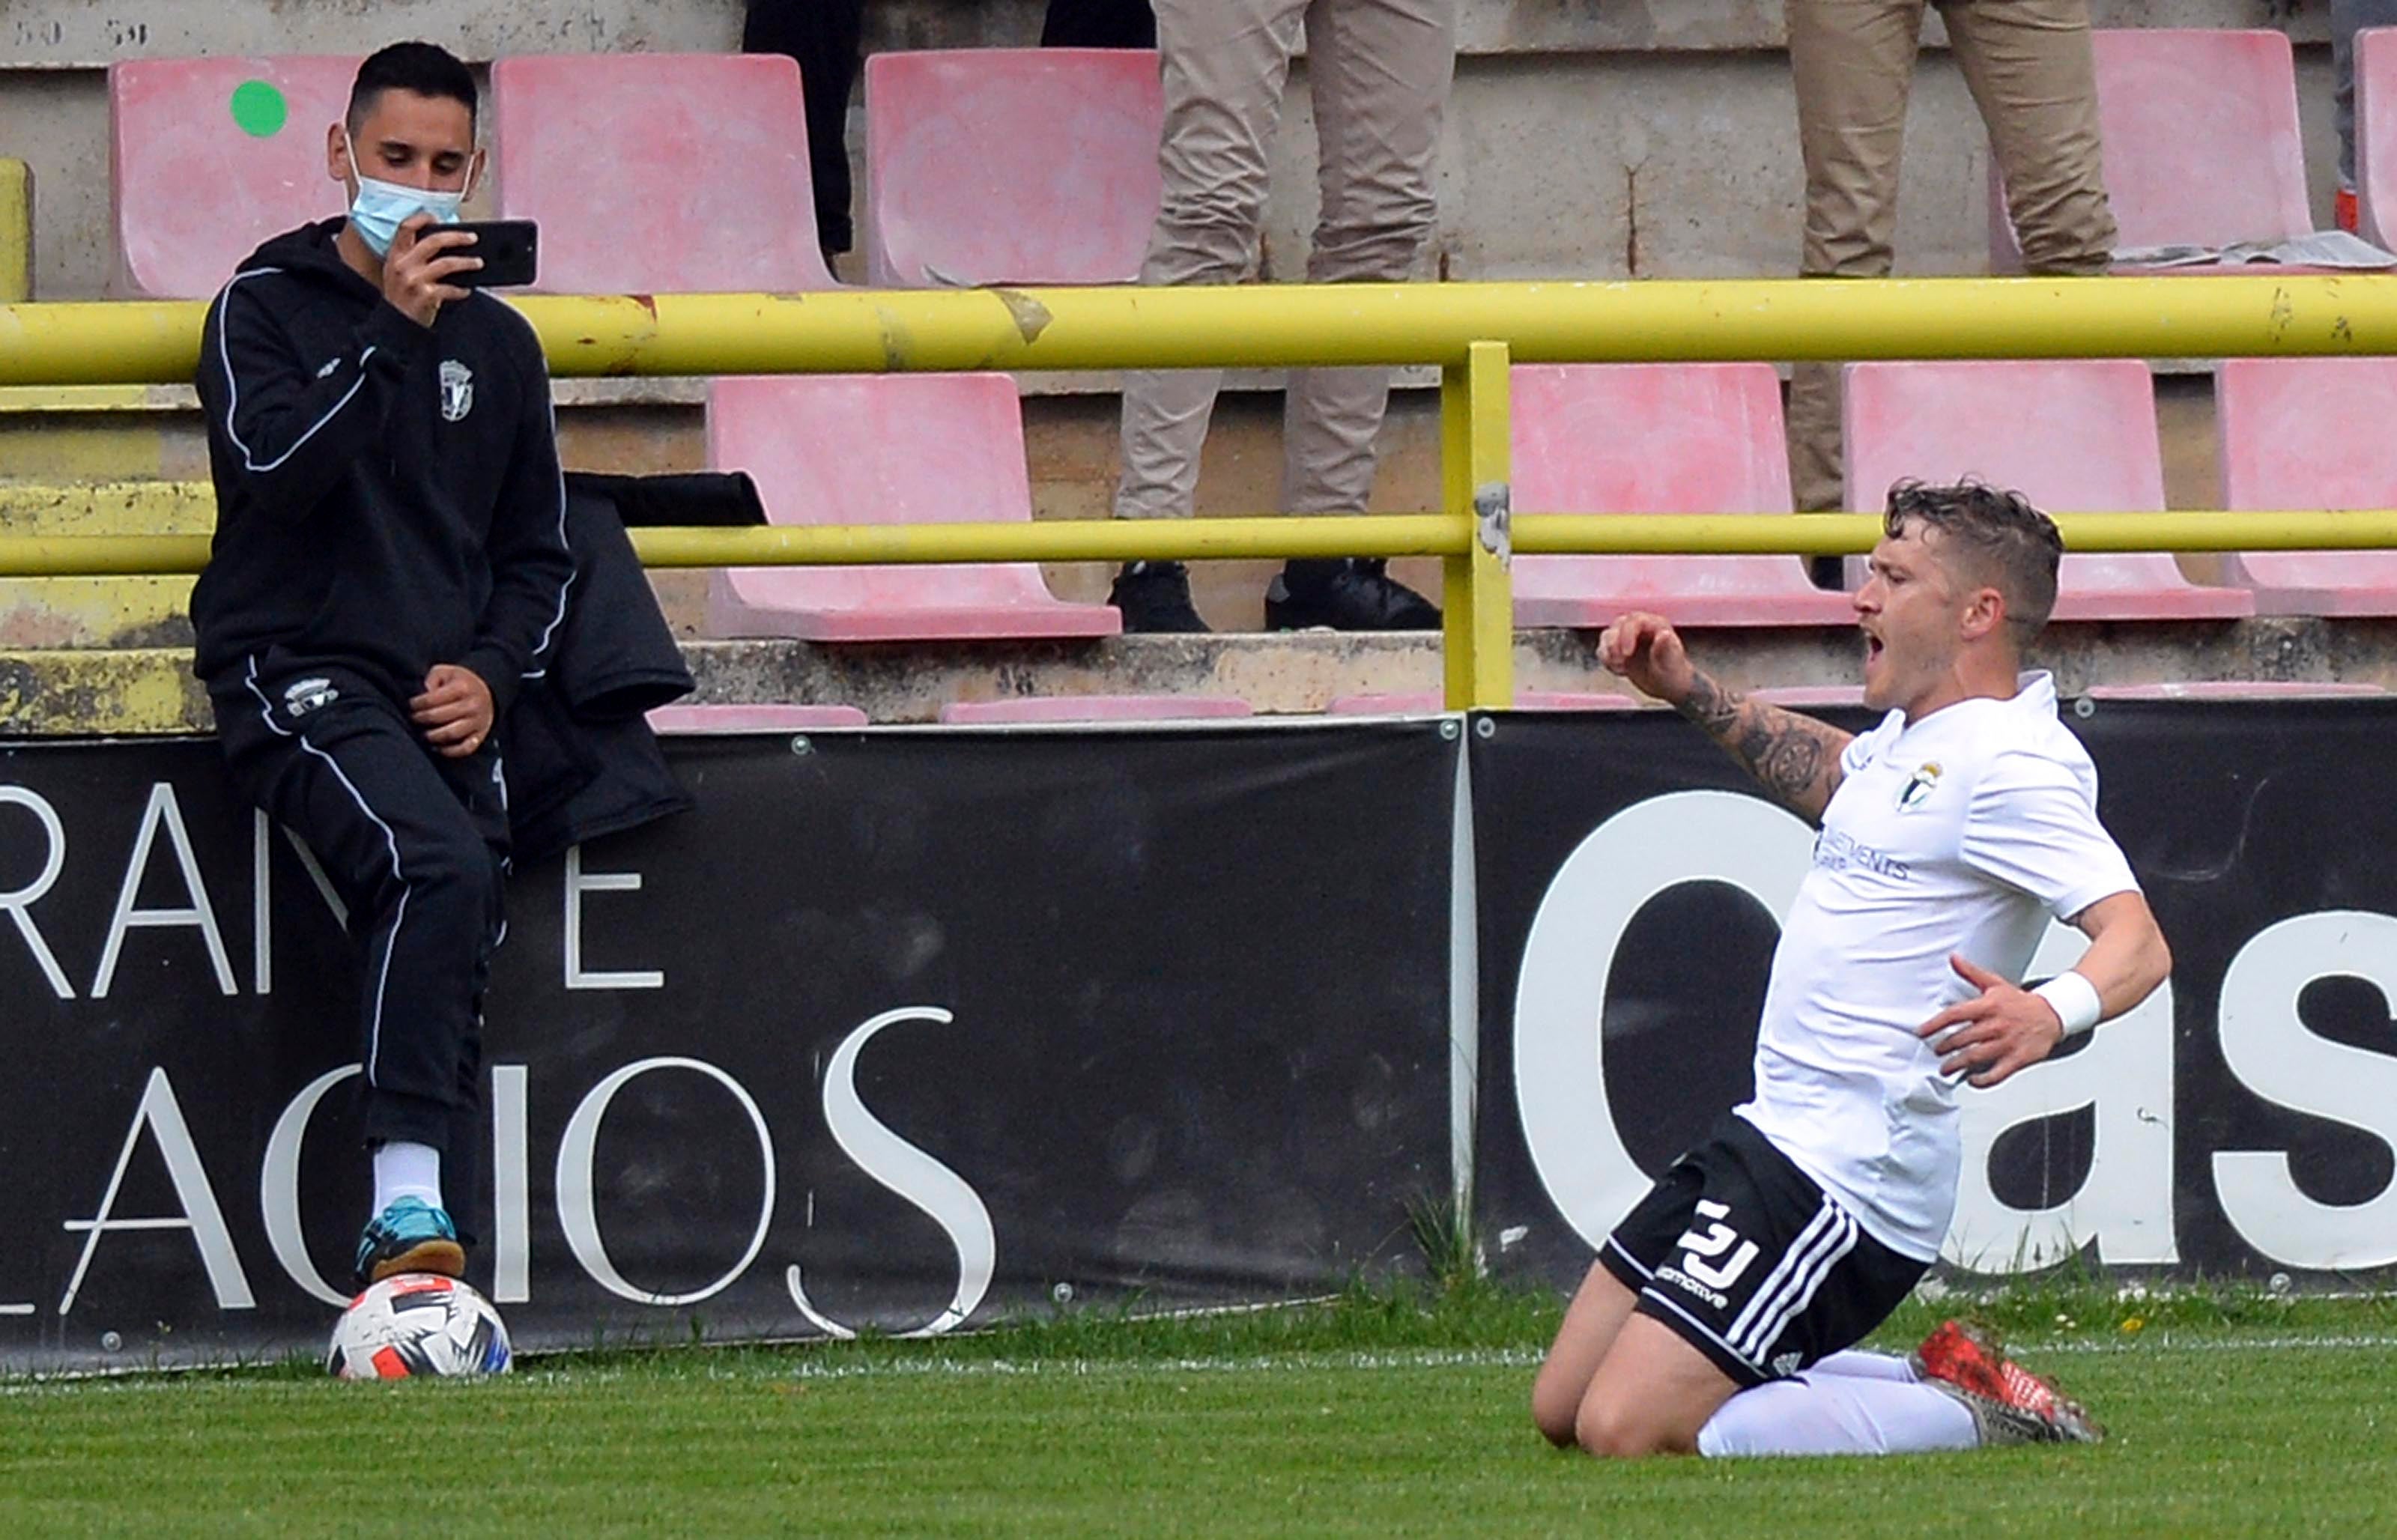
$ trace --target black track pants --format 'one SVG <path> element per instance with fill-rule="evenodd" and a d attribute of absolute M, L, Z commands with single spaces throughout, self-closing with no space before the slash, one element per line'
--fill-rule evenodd
<path fill-rule="evenodd" d="M 444 1187 L 461 1202 L 475 1190 L 469 1167 L 480 1146 L 480 1014 L 490 958 L 502 933 L 507 830 L 504 769 L 491 746 L 464 760 L 441 759 L 424 742 L 402 708 L 359 678 L 324 668 L 279 669 L 272 654 L 211 683 L 220 735 L 237 789 L 307 843 L 349 911 L 348 929 L 360 956 L 358 1039 L 367 1138 L 422 1143 L 446 1152 Z"/>

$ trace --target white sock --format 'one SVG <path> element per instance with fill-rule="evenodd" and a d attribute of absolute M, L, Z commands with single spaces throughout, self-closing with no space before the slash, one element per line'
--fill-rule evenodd
<path fill-rule="evenodd" d="M 1934 1386 L 1878 1376 L 1809 1373 L 1794 1378 L 1776 1381 L 1734 1394 L 1700 1430 L 1697 1449 L 1706 1457 L 1901 1453 L 1976 1448 L 1979 1442 L 1973 1415 L 1963 1405 Z"/>
<path fill-rule="evenodd" d="M 1908 1357 L 1859 1349 L 1848 1349 L 1831 1354 L 1810 1367 L 1806 1373 L 1892 1381 L 1912 1384 L 1921 1382 Z"/>
<path fill-rule="evenodd" d="M 444 1209 L 440 1177 L 440 1152 L 428 1145 L 388 1140 L 375 1146 L 372 1155 L 374 1193 L 372 1212 L 379 1215 L 396 1199 L 411 1196 L 436 1209 Z"/>

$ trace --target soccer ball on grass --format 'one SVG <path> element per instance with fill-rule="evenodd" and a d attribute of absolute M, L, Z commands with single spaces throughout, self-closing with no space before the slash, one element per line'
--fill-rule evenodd
<path fill-rule="evenodd" d="M 353 1300 L 334 1329 L 327 1358 L 327 1370 L 336 1377 L 353 1379 L 465 1376 L 506 1373 L 511 1365 L 511 1347 L 503 1322 L 491 1304 L 466 1283 L 433 1273 L 399 1274 L 371 1285 Z"/>

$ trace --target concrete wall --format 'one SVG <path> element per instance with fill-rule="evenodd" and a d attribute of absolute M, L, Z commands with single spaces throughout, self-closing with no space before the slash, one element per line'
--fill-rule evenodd
<path fill-rule="evenodd" d="M 1442 228 L 1434 267 L 1453 278 L 1751 275 L 1787 271 L 1795 264 L 1801 184 L 1778 0 L 1465 0 L 1464 49 L 1440 163 Z M 226 52 L 347 52 L 400 36 L 429 36 L 477 60 L 528 51 L 729 49 L 738 42 L 740 0 L 522 0 L 511 7 L 482 0 L 7 0 L 0 7 L 0 154 L 29 161 L 37 184 L 35 294 L 51 299 L 97 297 L 114 263 L 108 211 L 104 65 L 120 59 Z M 1899 238 L 1904 271 L 1967 274 L 1986 266 L 1986 144 L 1933 19 L 1909 128 L 1908 170 Z M 2096 0 L 2100 25 L 2282 26 L 2296 37 L 2318 223 L 2327 224 L 2333 146 L 2321 8 L 2286 16 L 2267 0 Z M 877 0 L 868 6 L 871 47 L 1019 46 L 1037 36 L 1039 7 L 1033 0 Z M 1276 193 L 1265 243 L 1269 275 L 1298 273 L 1313 212 L 1311 119 L 1297 100 L 1276 153 Z"/>

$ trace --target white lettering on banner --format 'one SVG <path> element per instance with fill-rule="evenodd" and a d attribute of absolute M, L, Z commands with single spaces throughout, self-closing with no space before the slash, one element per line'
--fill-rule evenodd
<path fill-rule="evenodd" d="M 1622 1142 L 1609 1109 L 1600 1027 L 1607 984 L 1620 942 L 1639 911 L 1658 895 L 1682 883 L 1713 879 L 1741 888 L 1780 919 L 1786 916 L 1813 858 L 1814 832 L 1798 817 L 1757 797 L 1713 789 L 1669 793 L 1627 808 L 1602 823 L 1565 859 L 1531 924 L 1516 998 L 1514 1046 L 1516 1093 L 1526 1144 L 1543 1185 L 1573 1228 L 1594 1248 L 1651 1185 Z"/>
<path fill-rule="evenodd" d="M 114 979 L 127 931 L 135 928 L 195 928 L 201 931 L 221 995 L 231 996 L 238 993 L 233 969 L 208 895 L 172 784 L 160 781 L 153 786 L 108 931 L 91 995 L 95 999 L 107 997 Z M 140 909 L 135 904 L 161 824 L 166 828 L 191 905 L 169 909 Z"/>
<path fill-rule="evenodd" d="M 65 1221 L 64 1229 L 87 1232 L 85 1245 L 58 1307 L 61 1318 L 69 1313 L 89 1268 L 101 1236 L 111 1230 L 191 1230 L 221 1310 L 254 1308 L 255 1299 L 166 1071 L 154 1067 L 94 1218 Z M 114 1219 L 114 1206 L 143 1128 L 151 1129 L 183 1212 L 181 1217 Z"/>
<path fill-rule="evenodd" d="M 261 1171 L 260 1196 L 262 1219 L 272 1251 L 287 1275 L 305 1292 L 325 1304 L 344 1306 L 349 1298 L 324 1279 L 308 1253 L 300 1208 L 300 1162 L 307 1128 L 317 1105 L 333 1087 L 360 1073 L 360 1065 L 354 1064 L 323 1074 L 304 1087 L 279 1117 L 270 1135 Z"/>
<path fill-rule="evenodd" d="M 771 1135 L 760 1109 L 744 1088 L 723 1069 L 692 1058 L 656 1056 L 623 1066 L 604 1078 L 584 1099 L 569 1119 L 559 1149 L 556 1176 L 558 1212 L 569 1246 L 588 1275 L 613 1293 L 639 1304 L 665 1306 L 688 1306 L 708 1298 L 735 1283 L 755 1259 L 765 1242 L 775 1207 L 776 1164 Z M 759 1145 L 764 1184 L 759 1217 L 746 1251 L 730 1269 L 710 1284 L 690 1292 L 668 1294 L 641 1289 L 625 1279 L 609 1257 L 597 1224 L 593 1180 L 596 1136 L 609 1103 L 623 1086 L 644 1073 L 669 1069 L 688 1070 L 708 1076 L 731 1092 L 750 1119 Z"/>
<path fill-rule="evenodd" d="M 271 851 L 274 824 L 263 810 L 254 810 L 252 849 L 253 916 L 253 966 L 255 992 L 261 998 L 271 995 L 273 986 Z M 285 838 L 339 925 L 347 931 L 349 912 L 310 849 L 298 836 L 286 828 Z"/>
<path fill-rule="evenodd" d="M 664 986 L 665 974 L 661 971 L 586 971 L 583 962 L 583 895 L 587 892 L 637 892 L 644 882 L 639 873 L 584 874 L 580 844 L 569 848 L 565 864 L 564 941 L 565 986 L 569 990 L 634 989 L 657 989 Z"/>
<path fill-rule="evenodd" d="M 2226 971 L 2218 1001 L 2220 1051 L 2233 1075 L 2256 1094 L 2282 1106 L 2362 1129 L 2397 1150 L 2397 1058 L 2332 1041 L 2309 1030 L 2298 1015 L 2298 999 L 2307 986 L 2323 978 L 2353 977 L 2374 984 L 2387 1002 L 2397 1001 L 2397 917 L 2362 911 L 2330 911 L 2284 919 L 2259 932 L 2241 949 Z M 2294 1267 L 2354 1270 L 2397 1264 L 2397 1180 L 2361 1204 L 2330 1206 L 2308 1197 L 2295 1181 L 2285 1151 L 2221 1151 L 2213 1155 L 2213 1171 L 2223 1212 L 2236 1230 L 2260 1252 Z"/>
<path fill-rule="evenodd" d="M 2175 1093 L 2173 988 L 2168 981 L 2136 1009 L 2104 1024 L 2076 1054 L 2025 1069 L 1992 1090 L 1968 1090 L 1961 1096 L 1962 1172 L 1956 1211 L 1942 1253 L 1947 1262 L 1976 1272 L 2000 1273 L 2045 1267 L 2074 1254 L 2094 1239 L 2104 1263 L 2158 1265 L 2179 1261 L 2174 1211 L 2173 1115 Z M 1989 1158 L 2000 1137 L 2018 1124 L 2088 1108 L 2095 1123 L 2090 1172 L 2076 1191 L 2043 1208 L 2018 1209 L 1999 1199 L 1989 1179 Z M 2075 928 L 2053 923 L 2035 953 L 2027 977 L 2050 977 L 2074 965 L 2087 949 L 2087 937 Z"/>
<path fill-rule="evenodd" d="M 925 1325 L 896 1335 L 912 1338 L 931 1337 L 948 1332 L 967 1319 L 986 1293 L 996 1266 L 996 1237 L 989 1212 L 971 1186 L 944 1165 L 890 1129 L 866 1109 L 855 1087 L 855 1064 L 862 1051 L 881 1030 L 904 1021 L 953 1024 L 953 1013 L 938 1007 L 915 1007 L 886 1011 L 863 1024 L 840 1044 L 826 1069 L 823 1096 L 827 1124 L 840 1148 L 866 1174 L 931 1217 L 944 1231 L 958 1256 L 959 1279 L 949 1306 Z M 850 1339 L 856 1332 L 820 1312 L 805 1294 L 800 1265 L 793 1263 L 786 1271 L 786 1285 L 796 1306 L 810 1322 L 834 1338 Z"/>
<path fill-rule="evenodd" d="M 61 874 L 66 857 L 66 839 L 62 824 L 53 806 L 38 793 L 19 785 L 0 785 L 0 805 L 20 806 L 32 811 L 42 825 L 46 840 L 44 860 L 39 875 L 30 884 L 0 895 L 0 910 L 6 911 L 59 999 L 75 998 L 71 984 L 30 913 L 30 906 L 47 894 Z"/>
<path fill-rule="evenodd" d="M 524 1065 L 494 1065 L 491 1071 L 491 1107 L 493 1122 L 493 1301 L 502 1305 L 529 1301 L 529 1121 L 528 1110 L 529 1066 Z"/>

